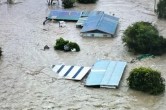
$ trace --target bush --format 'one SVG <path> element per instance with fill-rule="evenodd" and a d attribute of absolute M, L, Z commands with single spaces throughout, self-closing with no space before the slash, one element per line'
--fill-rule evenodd
<path fill-rule="evenodd" d="M 92 3 L 96 3 L 98 1 L 96 0 L 76 0 L 80 3 L 86 3 L 84 4 Z"/>
<path fill-rule="evenodd" d="M 2 55 L 2 50 L 0 46 L 0 58 Z"/>
<path fill-rule="evenodd" d="M 54 47 L 55 50 L 62 50 L 67 51 L 71 51 L 75 49 L 76 52 L 80 51 L 80 48 L 78 44 L 74 42 L 70 42 L 67 40 L 62 39 L 64 38 L 60 38 L 56 40 L 56 43 Z"/>
<path fill-rule="evenodd" d="M 64 38 L 60 38 L 56 40 L 56 43 L 54 47 L 55 50 L 64 50 L 64 46 L 68 44 L 70 42 L 67 40 L 62 39 Z"/>
<path fill-rule="evenodd" d="M 160 55 L 166 52 L 166 39 L 164 39 L 161 35 L 160 37 L 158 31 L 154 26 L 153 27 L 151 23 L 145 22 L 138 22 L 134 23 L 131 27 L 130 25 L 125 31 L 122 39 L 125 44 L 129 49 L 129 50 L 139 53 L 145 54 L 149 54 Z"/>
<path fill-rule="evenodd" d="M 157 5 L 157 13 L 159 18 L 166 18 L 166 0 L 159 0 L 159 3 Z"/>
<path fill-rule="evenodd" d="M 66 8 L 72 8 L 74 3 L 75 3 L 75 0 L 63 0 L 62 3 L 65 9 Z"/>
<path fill-rule="evenodd" d="M 77 49 L 76 50 L 77 52 L 80 51 L 80 48 L 78 44 L 73 42 L 69 42 L 68 45 L 71 50 Z"/>
<path fill-rule="evenodd" d="M 165 91 L 165 87 L 164 80 L 161 76 L 160 72 L 153 70 L 149 68 L 139 67 L 141 68 L 137 68 L 133 69 L 130 73 L 130 76 L 127 78 L 128 84 L 131 89 L 135 89 L 136 90 L 145 92 L 150 94 L 157 95 L 164 92 Z"/>

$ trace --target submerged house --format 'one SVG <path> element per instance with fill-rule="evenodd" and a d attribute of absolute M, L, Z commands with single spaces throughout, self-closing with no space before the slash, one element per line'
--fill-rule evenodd
<path fill-rule="evenodd" d="M 48 20 L 65 21 L 73 21 L 77 22 L 76 25 L 76 27 L 81 27 L 81 36 L 86 37 L 113 37 L 115 36 L 119 21 L 119 18 L 106 14 L 102 11 L 82 11 L 64 10 L 52 10 L 46 19 L 43 23 L 43 26 Z"/>
<path fill-rule="evenodd" d="M 97 87 L 114 88 L 118 88 L 126 67 L 127 66 L 127 62 L 123 61 L 109 60 L 97 60 L 92 67 L 77 66 L 71 65 L 57 65 L 53 66 L 53 70 L 56 74 L 57 75 L 61 78 L 73 80 L 80 81 L 84 78 L 87 78 L 83 81 L 85 81 L 85 84 L 84 85 L 88 87 Z M 87 77 L 84 76 L 88 75 L 87 76 Z"/>
<path fill-rule="evenodd" d="M 100 14 L 104 14 L 104 12 L 102 11 L 83 11 L 80 18 L 78 20 L 76 24 L 77 29 L 78 28 L 82 28 L 84 24 L 87 20 L 90 15 L 92 16 L 100 13 Z"/>
<path fill-rule="evenodd" d="M 60 77 L 62 77 L 66 79 L 77 80 L 77 81 L 82 80 L 83 77 L 90 71 L 91 67 L 77 66 L 75 66 L 71 65 L 73 66 L 67 65 L 57 65 L 53 67 L 53 71 L 57 73 Z"/>
<path fill-rule="evenodd" d="M 70 10 L 52 10 L 52 12 L 51 10 L 49 14 L 47 18 L 46 16 L 46 20 L 42 23 L 45 24 L 46 21 L 50 20 L 65 21 L 78 21 L 78 20 L 81 16 L 82 12 L 78 11 Z"/>
<path fill-rule="evenodd" d="M 113 37 L 115 35 L 117 28 L 119 20 L 119 18 L 105 14 L 102 12 L 97 12 L 99 13 L 95 13 L 89 14 L 88 18 L 83 25 L 83 27 L 81 31 L 81 36 L 86 37 Z"/>
<path fill-rule="evenodd" d="M 118 88 L 122 77 L 124 73 L 125 67 L 126 69 L 127 62 L 123 61 L 119 61 L 107 60 L 98 60 L 93 66 L 86 80 L 85 86 L 90 87 L 97 87 L 114 88 Z"/>
<path fill-rule="evenodd" d="M 62 20 L 72 21 L 76 21 L 80 18 L 81 14 L 82 13 L 78 11 L 64 10 L 52 10 L 49 15 L 48 17 L 49 19 Z"/>

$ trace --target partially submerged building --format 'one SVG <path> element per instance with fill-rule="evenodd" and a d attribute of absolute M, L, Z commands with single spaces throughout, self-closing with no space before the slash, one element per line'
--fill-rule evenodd
<path fill-rule="evenodd" d="M 91 67 L 78 66 L 62 65 L 55 65 L 53 68 L 53 70 L 59 77 L 67 79 L 75 80 L 79 81 L 83 79 L 83 78 L 87 78 L 85 79 L 85 83 L 84 85 L 88 87 L 97 87 L 114 88 L 118 88 L 121 80 L 124 73 L 125 67 L 126 69 L 127 62 L 123 61 L 105 60 L 99 60 Z M 87 77 L 84 76 L 88 75 L 87 76 Z"/>
<path fill-rule="evenodd" d="M 118 26 L 119 18 L 113 16 L 107 15 L 109 14 L 104 14 L 104 12 L 97 12 L 99 13 L 95 13 L 89 14 L 88 18 L 83 25 L 83 27 L 81 31 L 81 36 L 86 37 L 113 37 L 115 34 Z"/>
<path fill-rule="evenodd" d="M 93 66 L 86 80 L 86 81 L 85 85 L 89 87 L 99 87 L 114 88 L 118 88 L 122 77 L 124 73 L 125 68 L 127 64 L 127 62 L 121 61 L 105 60 L 100 60 L 96 62 Z"/>
<path fill-rule="evenodd" d="M 77 29 L 78 28 L 82 28 L 84 24 L 87 20 L 90 15 L 92 16 L 100 13 L 100 14 L 104 14 L 104 12 L 102 11 L 83 11 L 80 18 L 78 20 L 76 24 Z"/>
<path fill-rule="evenodd" d="M 42 23 L 45 24 L 46 21 L 49 20 L 65 21 L 78 21 L 78 20 L 81 16 L 82 12 L 78 11 L 64 10 L 52 10 L 52 12 L 51 10 L 49 14 L 47 18 L 46 16 L 46 20 Z"/>
<path fill-rule="evenodd" d="M 64 10 L 52 10 L 46 19 L 43 23 L 44 25 L 47 20 L 68 21 L 76 21 L 76 27 L 81 27 L 81 36 L 86 37 L 113 37 L 115 36 L 119 21 L 119 18 L 106 14 L 102 11 L 82 11 Z"/>
<path fill-rule="evenodd" d="M 65 10 L 52 10 L 49 15 L 48 18 L 49 19 L 61 20 L 74 21 L 78 21 L 78 20 L 80 17 L 82 12 L 77 11 Z"/>
<path fill-rule="evenodd" d="M 91 67 L 77 66 L 75 66 L 71 65 L 73 66 L 67 65 L 57 65 L 53 67 L 53 71 L 57 73 L 60 77 L 62 77 L 66 79 L 77 80 L 82 80 L 83 77 L 90 71 Z"/>

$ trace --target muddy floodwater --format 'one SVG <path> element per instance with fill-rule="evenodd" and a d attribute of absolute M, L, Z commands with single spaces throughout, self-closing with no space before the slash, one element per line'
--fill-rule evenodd
<path fill-rule="evenodd" d="M 58 9 L 62 8 L 61 5 L 48 6 L 46 0 L 15 0 L 16 4 L 7 4 L 5 0 L 0 0 L 0 46 L 3 50 L 3 56 L 0 62 L 0 110 L 113 110 L 166 110 L 166 97 L 165 93 L 158 96 L 154 96 L 135 91 L 128 88 L 126 80 L 129 74 L 129 71 L 134 68 L 140 66 L 150 67 L 155 69 L 161 71 L 163 77 L 166 79 L 166 55 L 158 56 L 154 58 L 148 58 L 128 64 L 121 82 L 119 89 L 90 88 L 84 87 L 83 81 L 79 82 L 61 79 L 52 71 L 51 66 L 57 64 L 77 65 L 90 66 L 94 64 L 97 59 L 105 59 L 120 60 L 129 62 L 137 56 L 128 52 L 126 47 L 123 46 L 121 38 L 124 30 L 133 23 L 137 21 L 148 21 L 156 25 L 160 32 L 160 34 L 166 36 L 166 21 L 162 20 L 158 20 L 154 11 L 154 0 L 100 0 L 95 4 L 86 5 L 82 4 L 78 4 L 72 9 L 77 10 L 89 10 L 104 11 L 110 15 L 115 14 L 115 16 L 120 18 L 117 34 L 115 38 L 82 38 L 80 35 L 80 29 L 76 29 L 74 22 L 67 22 L 65 28 L 59 28 L 58 23 L 52 21 L 43 26 L 43 22 L 51 9 Z M 76 42 L 80 45 L 81 51 L 77 53 L 72 52 L 70 53 L 66 53 L 58 51 L 54 51 L 53 47 L 56 39 L 61 37 Z M 46 51 L 42 50 L 45 45 L 49 45 L 50 49 Z"/>

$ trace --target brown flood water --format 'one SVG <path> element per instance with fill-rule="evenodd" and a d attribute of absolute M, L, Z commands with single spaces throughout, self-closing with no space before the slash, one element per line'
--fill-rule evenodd
<path fill-rule="evenodd" d="M 126 79 L 128 76 L 131 69 L 135 67 L 142 66 L 150 67 L 158 70 L 162 72 L 162 76 L 166 79 L 166 54 L 159 57 L 151 58 L 147 58 L 141 61 L 138 61 L 132 64 L 128 63 L 128 64 L 119 89 L 102 89 L 88 88 L 84 87 L 83 82 L 77 82 L 61 79 L 51 70 L 51 65 L 56 64 L 82 65 L 87 66 L 91 66 L 97 59 L 107 59 L 131 61 L 131 59 L 136 57 L 136 56 L 128 52 L 122 43 L 121 38 L 123 32 L 131 23 L 138 21 L 147 21 L 151 22 L 157 26 L 161 34 L 166 36 L 166 21 L 162 20 L 158 20 L 153 10 L 153 0 L 100 0 L 95 4 L 86 5 L 76 4 L 75 10 L 95 10 L 104 11 L 108 14 L 113 14 L 120 18 L 120 22 L 116 38 L 83 38 L 79 36 L 80 30 L 75 28 L 75 23 L 67 22 L 67 27 L 63 28 L 59 28 L 57 23 L 47 23 L 44 27 L 42 24 L 50 10 L 53 9 L 61 8 L 61 6 L 56 6 L 48 7 L 45 0 L 14 0 L 19 3 L 11 5 L 5 3 L 5 0 L 0 0 L 0 45 L 3 49 L 3 56 L 0 62 L 0 110 L 113 110 L 111 109 L 120 110 L 165 110 L 166 106 L 166 98 L 165 94 L 157 96 L 148 95 L 141 92 L 130 90 L 127 85 Z M 69 40 L 77 42 L 81 46 L 81 51 L 78 53 L 67 53 L 56 51 L 53 48 L 55 41 L 59 36 Z M 45 45 L 49 45 L 50 50 L 46 51 L 41 50 Z"/>

